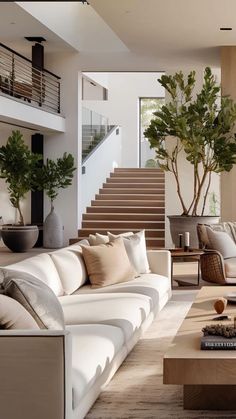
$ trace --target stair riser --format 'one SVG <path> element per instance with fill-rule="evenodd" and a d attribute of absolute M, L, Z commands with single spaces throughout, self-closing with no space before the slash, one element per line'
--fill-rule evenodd
<path fill-rule="evenodd" d="M 140 172 L 120 172 L 118 173 L 112 173 L 110 174 L 110 178 L 118 178 L 116 177 L 123 178 L 128 178 L 137 177 L 143 179 L 153 178 L 158 179 L 158 178 L 163 179 L 165 178 L 164 174 L 160 173 L 150 173 L 148 172 L 140 174 Z"/>
<path fill-rule="evenodd" d="M 138 201 L 138 200 L 143 201 L 162 200 L 164 201 L 164 196 L 163 194 L 159 194 L 158 197 L 156 194 L 152 194 L 146 195 L 147 194 L 140 195 L 136 194 L 132 194 L 126 193 L 128 194 L 107 194 L 101 195 L 103 194 L 97 195 L 95 195 L 95 199 L 98 200 L 115 200 L 113 201 L 120 200 L 129 200 L 129 201 L 133 200 Z"/>
<path fill-rule="evenodd" d="M 148 249 L 159 248 L 163 248 L 165 246 L 165 242 L 164 238 L 159 238 L 161 239 L 146 239 L 146 245 Z M 79 237 L 77 238 L 73 238 L 69 240 L 69 244 L 71 245 L 78 242 L 79 241 L 86 238 L 87 239 L 89 238 L 87 237 Z"/>
<path fill-rule="evenodd" d="M 116 221 L 129 220 L 127 219 L 131 218 L 133 222 L 134 220 L 138 221 L 142 220 L 143 221 L 160 221 L 164 222 L 165 217 L 163 216 L 165 215 L 149 214 L 143 214 L 145 213 L 137 214 L 116 214 L 104 213 L 106 214 L 100 213 L 90 213 L 88 214 L 83 214 L 83 221 L 91 220 L 95 221 L 96 220 L 103 220 L 108 221 L 106 220 Z"/>
<path fill-rule="evenodd" d="M 136 183 L 130 184 L 132 183 L 112 183 L 112 186 L 109 182 L 108 184 L 106 183 L 103 184 L 103 189 L 131 189 L 129 190 L 138 189 L 163 189 L 164 191 L 165 186 L 164 182 L 158 182 L 160 183 L 150 184 L 150 185 L 146 183 L 144 184 L 140 183 Z"/>
<path fill-rule="evenodd" d="M 144 183 L 155 184 L 160 183 L 160 180 L 152 177 L 148 178 L 144 178 L 136 177 L 129 178 L 123 177 L 124 178 L 118 177 L 115 177 L 111 178 L 107 178 L 106 180 L 107 184 L 118 183 L 128 183 L 130 184 L 135 183 L 139 183 L 143 184 Z"/>
<path fill-rule="evenodd" d="M 113 213 L 118 215 L 120 213 L 127 213 L 129 218 L 131 213 L 132 214 L 141 214 L 145 213 L 146 215 L 149 214 L 165 214 L 165 208 L 163 207 L 148 207 L 150 208 L 142 207 L 134 207 L 130 206 L 130 207 L 125 206 L 121 208 L 120 207 L 112 206 L 90 206 L 92 207 L 87 207 L 87 213 L 91 214 L 96 213 Z"/>
<path fill-rule="evenodd" d="M 119 201 L 111 200 L 96 200 L 98 201 L 93 200 L 92 202 L 92 206 L 126 206 L 136 206 L 141 207 L 139 206 L 144 206 L 144 200 L 142 203 L 140 200 L 136 201 L 129 200 L 131 201 L 123 200 L 117 200 Z M 164 207 L 164 201 L 160 201 L 155 200 L 151 201 L 145 201 L 145 207 Z M 148 208 L 147 211 L 148 213 Z"/>
<path fill-rule="evenodd" d="M 164 173 L 162 169 L 156 168 L 123 168 L 119 167 L 114 169 L 114 173 L 123 172 L 135 172 L 142 173 L 147 172 L 152 173 L 150 172 L 157 173 L 163 174 Z"/>
<path fill-rule="evenodd" d="M 156 195 L 160 195 L 160 194 L 164 195 L 164 190 L 163 188 L 157 189 L 146 188 L 144 189 L 130 189 L 126 188 L 122 189 L 118 188 L 101 188 L 103 189 L 99 189 L 99 194 L 115 194 L 113 195 L 122 194 L 137 194 Z"/>
<path fill-rule="evenodd" d="M 156 229 L 164 229 L 165 227 L 163 222 L 135 221 L 104 221 L 92 221 L 88 220 L 90 221 L 83 221 L 82 224 L 82 228 L 91 228 L 96 230 L 97 229 L 104 228 L 109 230 L 110 228 L 123 229 L 123 228 L 127 229 L 127 228 L 132 230 L 135 229 L 149 229 L 147 228 Z"/>
<path fill-rule="evenodd" d="M 137 232 L 141 230 L 138 228 L 132 228 L 121 229 L 123 228 L 118 229 L 110 228 L 111 229 L 103 228 L 96 228 L 98 229 L 90 228 L 84 228 L 79 230 L 78 231 L 78 236 L 81 237 L 86 237 L 90 234 L 95 234 L 96 232 L 105 235 L 107 235 L 107 231 L 109 231 L 114 234 L 120 234 L 126 232 L 132 231 L 133 232 Z M 165 234 L 164 230 L 145 230 L 145 234 L 146 238 L 152 238 L 159 239 L 163 238 Z"/>

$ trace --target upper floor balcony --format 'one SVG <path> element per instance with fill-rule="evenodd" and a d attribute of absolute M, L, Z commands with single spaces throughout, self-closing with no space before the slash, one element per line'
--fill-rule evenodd
<path fill-rule="evenodd" d="M 31 60 L 8 47 L 0 43 L 0 119 L 15 122 L 19 119 L 20 122 L 39 128 L 47 128 L 54 131 L 64 131 L 64 119 L 60 114 L 60 77 L 45 69 L 41 69 L 34 65 Z"/>

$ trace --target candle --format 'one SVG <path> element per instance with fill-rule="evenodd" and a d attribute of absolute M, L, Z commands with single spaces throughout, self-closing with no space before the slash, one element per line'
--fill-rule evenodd
<path fill-rule="evenodd" d="M 179 235 L 179 248 L 182 248 L 183 246 L 182 240 L 183 238 L 183 234 L 179 234 L 178 237 Z"/>
<path fill-rule="evenodd" d="M 184 243 L 186 247 L 189 247 L 190 243 L 190 233 L 189 232 L 185 232 L 184 235 Z"/>

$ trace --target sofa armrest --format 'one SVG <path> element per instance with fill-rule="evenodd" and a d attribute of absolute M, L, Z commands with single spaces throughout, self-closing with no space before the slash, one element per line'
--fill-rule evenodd
<path fill-rule="evenodd" d="M 70 338 L 67 331 L 42 330 L 38 331 L 20 330 L 2 330 L 0 333 L 0 395 L 1 417 L 8 419 L 16 418 L 21 419 L 40 419 L 44 418 L 57 419 L 66 419 L 71 417 L 72 395 L 71 381 Z"/>
<path fill-rule="evenodd" d="M 204 252 L 200 257 L 201 276 L 204 281 L 222 284 L 222 285 L 226 284 L 225 270 L 224 265 L 224 260 L 220 252 L 219 252 L 215 250 L 204 250 Z"/>
<path fill-rule="evenodd" d="M 147 255 L 149 264 L 151 271 L 151 272 L 168 277 L 171 282 L 171 253 L 167 250 L 147 250 Z"/>

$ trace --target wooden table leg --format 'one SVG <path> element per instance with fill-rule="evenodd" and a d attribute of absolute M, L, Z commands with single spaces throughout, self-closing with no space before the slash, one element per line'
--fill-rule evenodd
<path fill-rule="evenodd" d="M 236 410 L 236 385 L 184 385 L 184 393 L 183 397 L 184 403 L 184 409 L 195 410 Z"/>

